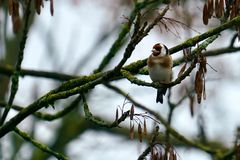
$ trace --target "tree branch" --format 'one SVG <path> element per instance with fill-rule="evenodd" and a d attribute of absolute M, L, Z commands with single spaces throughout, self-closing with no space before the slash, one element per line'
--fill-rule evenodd
<path fill-rule="evenodd" d="M 130 112 L 129 110 L 123 113 L 120 118 L 117 119 L 111 124 L 110 125 L 102 120 L 92 115 L 92 114 L 89 109 L 87 102 L 84 95 L 82 94 L 81 93 L 84 105 L 85 118 L 95 124 L 101 127 L 110 128 L 118 127 L 120 123 L 124 121 L 128 116 L 129 118 L 129 112 Z"/>
<path fill-rule="evenodd" d="M 28 141 L 34 145 L 34 146 L 38 148 L 44 152 L 48 153 L 52 155 L 58 159 L 65 160 L 69 160 L 69 158 L 60 153 L 58 153 L 50 149 L 47 145 L 43 144 L 40 142 L 32 138 L 25 132 L 24 132 L 17 128 L 15 128 L 14 131 L 16 133 L 26 141 Z"/>
<path fill-rule="evenodd" d="M 10 95 L 7 106 L 6 106 L 4 111 L 1 117 L 0 122 L 0 126 L 3 125 L 4 122 L 10 110 L 14 100 L 16 94 L 18 89 L 19 79 L 19 73 L 21 70 L 21 65 L 23 60 L 24 52 L 25 47 L 27 38 L 28 30 L 29 30 L 28 25 L 31 12 L 30 13 L 31 1 L 28 1 L 26 10 L 25 11 L 25 21 L 24 25 L 22 38 L 20 43 L 19 46 L 18 57 L 14 73 L 13 74 L 11 80 L 12 82 Z"/>
<path fill-rule="evenodd" d="M 195 59 L 200 52 L 205 49 L 210 44 L 215 40 L 217 39 L 218 35 L 215 35 L 209 38 L 201 44 L 193 51 L 192 52 L 192 59 L 193 59 L 189 68 L 180 76 L 172 82 L 168 84 L 161 84 L 156 82 L 150 83 L 143 81 L 139 79 L 134 76 L 129 72 L 125 70 L 121 70 L 121 73 L 123 77 L 127 78 L 130 82 L 138 85 L 152 87 L 156 88 L 160 88 L 164 86 L 165 87 L 172 87 L 176 85 L 181 83 L 187 76 L 189 76 L 192 71 L 195 67 L 197 62 Z"/>
<path fill-rule="evenodd" d="M 132 36 L 131 40 L 126 48 L 124 53 L 123 56 L 122 60 L 117 64 L 114 70 L 115 71 L 120 71 L 120 70 L 127 60 L 131 55 L 136 46 L 150 31 L 154 26 L 158 24 L 163 17 L 165 15 L 169 8 L 168 4 L 164 9 L 154 20 L 148 27 L 146 22 L 143 25 L 136 34 Z"/>

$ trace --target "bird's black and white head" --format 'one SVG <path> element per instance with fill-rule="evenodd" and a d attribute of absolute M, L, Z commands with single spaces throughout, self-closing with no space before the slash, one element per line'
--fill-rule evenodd
<path fill-rule="evenodd" d="M 169 55 L 169 51 L 167 47 L 163 44 L 159 43 L 158 43 L 154 45 L 152 51 L 152 55 L 155 56 L 164 56 Z"/>

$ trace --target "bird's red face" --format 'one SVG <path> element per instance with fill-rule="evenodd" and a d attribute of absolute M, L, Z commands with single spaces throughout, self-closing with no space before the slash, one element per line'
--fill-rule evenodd
<path fill-rule="evenodd" d="M 160 44 L 156 44 L 153 46 L 152 53 L 154 56 L 158 56 L 161 52 L 162 46 Z"/>
<path fill-rule="evenodd" d="M 166 46 L 160 43 L 158 43 L 154 45 L 152 51 L 152 55 L 155 56 L 160 56 L 158 55 L 163 56 L 169 55 L 168 54 L 168 50 Z"/>

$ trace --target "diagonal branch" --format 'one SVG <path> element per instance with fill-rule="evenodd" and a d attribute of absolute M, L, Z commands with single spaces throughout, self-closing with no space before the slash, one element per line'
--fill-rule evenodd
<path fill-rule="evenodd" d="M 21 70 L 21 65 L 23 60 L 24 52 L 25 47 L 27 38 L 28 30 L 29 30 L 28 25 L 30 17 L 30 13 L 31 1 L 28 1 L 26 10 L 25 11 L 25 21 L 23 31 L 23 35 L 21 41 L 19 45 L 18 58 L 16 65 L 15 70 L 12 76 L 11 80 L 12 82 L 10 95 L 7 106 L 6 107 L 1 117 L 0 122 L 0 126 L 3 125 L 4 122 L 10 110 L 14 100 L 16 94 L 18 89 L 19 79 L 19 73 Z"/>
<path fill-rule="evenodd" d="M 79 96 L 72 102 L 71 103 L 71 104 L 62 110 L 59 111 L 54 114 L 52 114 L 41 112 L 37 112 L 33 113 L 34 116 L 38 118 L 43 120 L 50 121 L 57 120 L 55 119 L 61 118 L 73 110 L 77 106 L 81 99 L 81 96 Z M 17 110 L 15 111 L 20 111 L 24 109 L 25 108 L 17 105 L 12 105 L 12 109 Z M 7 104 L 1 101 L 0 102 L 0 107 L 6 107 L 7 105 Z"/>
<path fill-rule="evenodd" d="M 116 66 L 114 70 L 117 71 L 119 71 L 125 63 L 127 60 L 131 55 L 136 46 L 150 31 L 154 26 L 158 24 L 163 17 L 169 9 L 169 8 L 168 4 L 164 9 L 154 20 L 148 27 L 146 22 L 145 24 L 144 24 L 136 34 L 137 35 L 134 35 L 129 43 L 126 48 L 122 59 Z"/>
<path fill-rule="evenodd" d="M 69 160 L 69 158 L 60 153 L 58 153 L 49 148 L 47 145 L 43 144 L 40 142 L 32 138 L 25 132 L 24 132 L 17 128 L 16 129 L 15 127 L 14 132 L 17 134 L 21 137 L 26 141 L 28 141 L 38 148 L 44 152 L 49 153 L 51 155 L 52 155 L 58 159 L 65 160 Z"/>
<path fill-rule="evenodd" d="M 84 108 L 85 118 L 91 122 L 101 127 L 111 128 L 118 127 L 118 125 L 122 122 L 128 117 L 129 117 L 130 110 L 129 112 L 129 110 L 123 113 L 120 118 L 116 119 L 115 121 L 110 124 L 107 123 L 102 120 L 101 119 L 94 116 L 93 115 L 90 111 L 85 97 L 83 94 L 81 94 L 82 96 Z"/>
<path fill-rule="evenodd" d="M 223 31 L 236 25 L 239 25 L 240 21 L 240 16 L 237 16 L 237 17 L 221 25 L 220 26 L 210 30 L 200 35 L 198 35 L 190 39 L 189 39 L 183 43 L 174 47 L 169 50 L 171 54 L 172 54 L 181 50 L 185 48 L 187 48 L 193 46 L 194 46 L 199 42 L 205 39 L 214 35 L 216 35 Z"/>

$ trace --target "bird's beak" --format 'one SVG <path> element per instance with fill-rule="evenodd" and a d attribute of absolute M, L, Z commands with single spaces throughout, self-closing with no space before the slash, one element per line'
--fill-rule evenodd
<path fill-rule="evenodd" d="M 161 53 L 155 49 L 152 49 L 152 54 L 155 56 L 159 55 Z"/>

